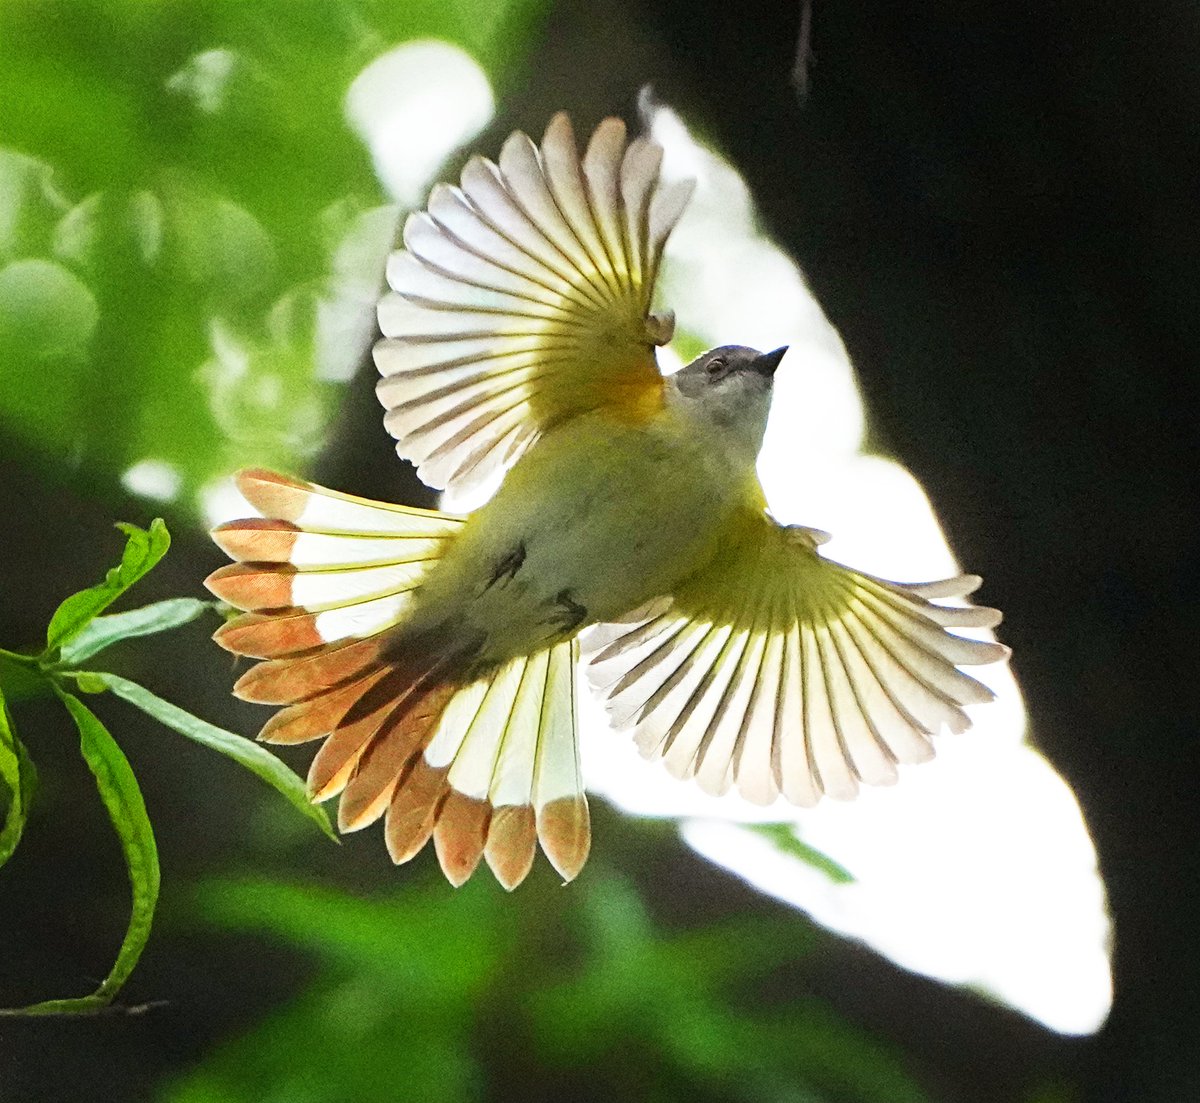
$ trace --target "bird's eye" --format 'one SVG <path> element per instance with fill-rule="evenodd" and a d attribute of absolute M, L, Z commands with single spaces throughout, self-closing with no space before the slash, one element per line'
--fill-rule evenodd
<path fill-rule="evenodd" d="M 706 365 L 706 373 L 710 379 L 718 379 L 726 373 L 728 365 L 724 357 L 717 356 L 709 360 Z"/>

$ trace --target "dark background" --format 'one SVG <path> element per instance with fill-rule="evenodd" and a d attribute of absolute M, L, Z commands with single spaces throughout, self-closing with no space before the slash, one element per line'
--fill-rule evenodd
<path fill-rule="evenodd" d="M 1098 850 L 1116 927 L 1114 1012 L 1099 1036 L 1071 1041 L 823 936 L 821 954 L 801 972 L 780 971 L 756 999 L 785 1000 L 816 992 L 849 1020 L 904 1051 L 932 1100 L 1070 1100 L 1181 1103 L 1200 1097 L 1200 868 L 1197 825 L 1196 440 L 1193 384 L 1200 334 L 1195 275 L 1200 24 L 1193 5 L 1152 0 L 1140 5 L 931 2 L 917 6 L 814 1 L 808 95 L 793 87 L 799 4 L 654 1 L 638 4 L 565 2 L 552 7 L 479 149 L 492 149 L 514 125 L 539 132 L 551 107 L 569 106 L 582 133 L 613 110 L 635 120 L 635 90 L 648 83 L 718 145 L 747 178 L 768 230 L 796 258 L 848 349 L 864 392 L 874 438 L 912 470 L 930 495 L 957 555 L 987 577 L 989 600 L 1000 606 L 1037 742 L 1076 791 Z M 173 1007 L 140 1018 L 0 1026 L 0 1099 L 135 1098 L 293 991 L 306 966 L 281 950 L 168 929 L 136 978 L 139 996 L 188 991 Z M 63 888 L 85 880 L 121 914 L 122 876 L 67 739 L 38 758 L 52 801 L 79 800 L 79 815 L 38 817 L 5 881 L 3 980 L 10 1002 L 78 985 L 79 961 L 103 962 L 112 932 L 88 929 L 95 902 Z M 64 480 L 29 471 L 18 442 L 0 437 L 4 641 L 34 639 L 58 595 L 98 573 L 113 555 L 90 538 L 111 520 L 114 497 L 97 502 Z M 144 780 L 176 877 L 246 861 L 237 816 L 214 816 L 203 751 L 171 741 L 173 759 Z M 695 917 L 694 882 L 708 881 L 701 918 L 775 910 L 659 833 L 628 841 L 631 875 L 662 923 Z M 402 494 L 364 372 L 348 392 L 315 477 L 361 494 Z M 219 722 L 250 731 L 255 721 L 225 701 L 229 664 L 190 629 L 154 653 L 155 688 Z M 548 1098 L 587 1082 L 541 1077 L 534 1062 L 492 1041 L 488 1098 Z M 193 592 L 195 577 L 219 561 L 197 532 L 177 535 L 177 550 L 148 584 L 144 599 Z M 357 845 L 322 861 L 322 876 L 367 882 L 383 865 Z M 162 733 L 128 724 L 130 759 L 161 754 Z M 257 800 L 256 786 L 221 772 L 221 801 Z M 231 1005 L 227 994 L 243 969 L 255 969 L 255 991 Z M 32 705 L 21 727 L 60 724 L 48 705 Z M 601 812 L 599 828 L 615 840 L 631 829 Z"/>

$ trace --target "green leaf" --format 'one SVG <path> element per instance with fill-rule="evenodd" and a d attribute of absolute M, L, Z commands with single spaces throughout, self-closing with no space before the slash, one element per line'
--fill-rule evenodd
<path fill-rule="evenodd" d="M 95 617 L 83 626 L 77 634 L 62 646 L 61 663 L 75 665 L 85 661 L 114 643 L 124 639 L 145 636 L 169 630 L 191 622 L 213 607 L 213 603 L 193 598 L 175 598 L 161 601 L 123 613 Z"/>
<path fill-rule="evenodd" d="M 9 803 L 3 825 L 0 829 L 0 866 L 4 865 L 14 852 L 21 838 L 36 784 L 36 771 L 24 747 L 18 738 L 7 709 L 3 695 L 0 691 L 0 780 L 9 793 Z"/>
<path fill-rule="evenodd" d="M 153 568 L 164 556 L 170 544 L 169 533 L 162 519 L 155 519 L 147 531 L 128 524 L 116 525 L 128 537 L 120 565 L 108 571 L 104 582 L 72 595 L 62 602 L 51 619 L 47 635 L 47 652 L 60 647 L 77 634 L 95 617 Z"/>
<path fill-rule="evenodd" d="M 478 877 L 454 892 L 428 878 L 409 880 L 399 892 L 372 898 L 313 884 L 281 884 L 262 879 L 223 880 L 199 885 L 191 912 L 207 923 L 303 951 L 313 962 L 294 974 L 304 989 L 274 1007 L 253 1031 L 208 1048 L 199 1064 L 174 1083 L 164 1084 L 156 1098 L 166 1103 L 335 1103 L 404 1099 L 404 1103 L 474 1103 L 485 1095 L 486 1080 L 477 1053 L 490 1044 L 475 1037 L 480 1006 L 495 1006 L 497 990 L 506 993 L 538 967 L 543 955 L 531 946 L 528 958 L 510 962 L 511 973 L 500 974 L 522 914 L 544 915 L 541 907 L 512 908 L 513 899 Z M 500 1029 L 506 1042 L 521 1047 L 516 1004 L 505 1003 Z M 398 1091 L 395 1062 L 363 1059 L 363 1053 L 390 1053 L 398 1037 L 403 1039 L 403 1084 Z M 560 883 L 547 876 L 543 889 L 561 899 Z"/>
<path fill-rule="evenodd" d="M 0 648 L 0 689 L 10 704 L 30 698 L 44 695 L 50 691 L 49 683 L 38 664 L 36 656 L 23 656 Z"/>
<path fill-rule="evenodd" d="M 82 754 L 96 780 L 98 789 L 122 845 L 132 888 L 132 910 L 127 930 L 116 959 L 108 975 L 93 994 L 81 998 L 50 1000 L 5 1013 L 28 1015 L 75 1014 L 93 1011 L 109 1004 L 132 973 L 149 937 L 160 885 L 160 873 L 155 840 L 137 780 L 124 754 L 103 724 L 77 697 L 55 689 L 79 729 Z"/>
<path fill-rule="evenodd" d="M 209 723 L 168 702 L 136 683 L 108 673 L 96 673 L 97 677 L 114 693 L 176 731 L 205 746 L 219 751 L 248 769 L 276 790 L 296 808 L 316 824 L 329 838 L 338 841 L 325 810 L 309 801 L 304 782 L 283 762 L 264 747 L 244 737 Z"/>
<path fill-rule="evenodd" d="M 847 869 L 824 853 L 805 842 L 796 835 L 792 824 L 784 822 L 744 825 L 750 830 L 770 840 L 781 852 L 804 862 L 824 874 L 835 884 L 854 884 L 855 878 Z"/>
<path fill-rule="evenodd" d="M 77 689 L 82 693 L 91 694 L 100 694 L 106 692 L 108 688 L 101 674 L 89 671 L 82 671 L 78 672 L 70 672 L 70 676 L 75 680 Z"/>

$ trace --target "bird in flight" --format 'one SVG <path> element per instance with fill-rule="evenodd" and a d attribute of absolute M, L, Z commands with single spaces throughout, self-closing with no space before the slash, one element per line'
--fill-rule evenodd
<path fill-rule="evenodd" d="M 410 861 L 431 838 L 446 878 L 458 886 L 485 860 L 506 889 L 526 878 L 539 846 L 564 880 L 577 876 L 590 850 L 590 825 L 578 750 L 575 673 L 582 661 L 617 730 L 628 730 L 643 754 L 714 795 L 734 787 L 751 802 L 808 805 L 897 780 L 897 765 L 931 758 L 935 733 L 969 727 L 964 706 L 992 699 L 990 691 L 958 667 L 1001 660 L 1007 648 L 947 631 L 996 625 L 999 612 L 958 602 L 980 584 L 971 574 L 923 585 L 888 582 L 825 559 L 818 530 L 778 524 L 770 515 L 754 467 L 783 350 L 717 347 L 671 375 L 660 372 L 654 351 L 673 336 L 673 314 L 655 310 L 654 291 L 666 241 L 690 197 L 691 184 L 660 181 L 661 148 L 610 118 L 597 126 L 581 159 L 568 117 L 554 116 L 539 147 L 521 132 L 507 138 L 497 163 L 473 156 L 456 186 L 438 185 L 404 227 L 403 248 L 390 255 L 375 355 L 385 425 L 429 487 L 462 491 L 504 477 L 492 498 L 468 517 L 371 501 L 263 470 L 242 471 L 237 486 L 261 516 L 220 525 L 212 536 L 234 561 L 206 580 L 214 594 L 242 611 L 215 634 L 221 646 L 259 661 L 234 686 L 243 699 L 279 706 L 259 737 L 281 745 L 323 740 L 307 778 L 314 802 L 339 795 L 338 827 L 353 832 L 383 817 L 386 845 L 396 863 Z"/>

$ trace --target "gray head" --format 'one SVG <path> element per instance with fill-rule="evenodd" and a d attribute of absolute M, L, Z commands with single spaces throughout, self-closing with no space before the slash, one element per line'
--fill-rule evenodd
<path fill-rule="evenodd" d="M 769 411 L 774 373 L 787 350 L 786 346 L 767 353 L 743 346 L 729 345 L 710 350 L 668 378 L 674 386 L 677 404 L 687 416 L 698 423 L 698 428 L 717 434 L 733 449 L 748 456 L 752 461 L 760 448 Z"/>

